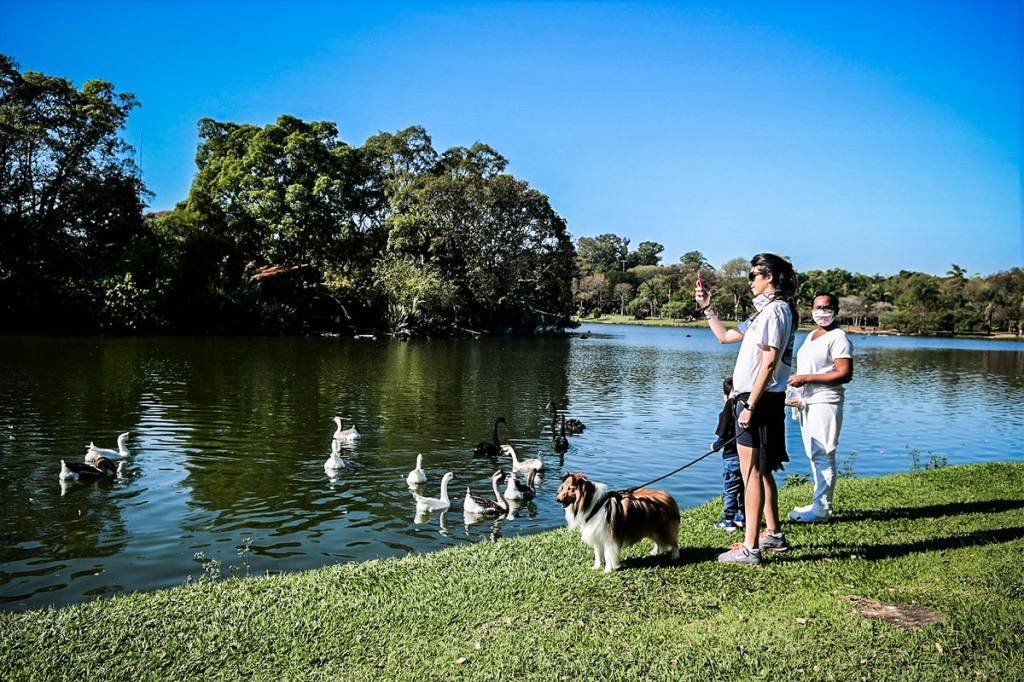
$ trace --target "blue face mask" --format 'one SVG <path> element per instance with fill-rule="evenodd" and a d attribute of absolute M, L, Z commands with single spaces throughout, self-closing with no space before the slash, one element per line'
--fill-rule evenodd
<path fill-rule="evenodd" d="M 757 312 L 759 312 L 773 299 L 767 294 L 762 293 L 753 299 L 753 304 Z"/>

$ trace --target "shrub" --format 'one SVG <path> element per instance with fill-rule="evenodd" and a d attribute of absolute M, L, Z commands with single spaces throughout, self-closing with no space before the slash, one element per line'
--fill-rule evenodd
<path fill-rule="evenodd" d="M 633 298 L 625 307 L 625 313 L 631 316 L 635 319 L 642 320 L 647 318 L 649 314 L 649 307 L 647 301 L 637 298 Z"/>
<path fill-rule="evenodd" d="M 662 317 L 677 319 L 682 319 L 690 316 L 692 312 L 692 306 L 687 303 L 679 301 L 670 301 L 662 306 L 661 311 Z"/>

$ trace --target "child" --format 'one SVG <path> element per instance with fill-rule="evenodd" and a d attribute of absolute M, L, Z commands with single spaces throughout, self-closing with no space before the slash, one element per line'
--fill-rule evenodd
<path fill-rule="evenodd" d="M 720 415 L 716 434 L 718 438 L 712 446 L 712 450 L 722 450 L 723 464 L 723 513 L 721 518 L 714 526 L 729 533 L 744 527 L 743 496 L 743 484 L 735 441 L 735 432 L 734 399 L 730 397 L 733 387 L 732 377 L 723 381 L 723 398 L 725 405 Z"/>

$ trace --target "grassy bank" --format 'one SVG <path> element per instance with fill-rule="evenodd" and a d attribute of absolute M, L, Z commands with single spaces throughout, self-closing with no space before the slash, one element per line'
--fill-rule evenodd
<path fill-rule="evenodd" d="M 1018 679 L 1024 663 L 1019 634 L 1024 624 L 1024 464 L 988 464 L 839 482 L 839 516 L 829 525 L 787 529 L 794 549 L 759 568 L 724 566 L 712 561 L 717 551 L 736 538 L 710 529 L 718 511 L 715 502 L 685 512 L 680 535 L 683 557 L 673 565 L 644 558 L 648 544 L 632 549 L 622 571 L 610 576 L 590 570 L 592 556 L 575 535 L 565 530 L 403 558 L 342 565 L 271 578 L 220 581 L 110 599 L 59 610 L 0 615 L 0 665 L 7 678 L 176 679 L 256 677 L 262 679 L 444 679 L 463 678 L 613 679 L 718 678 L 828 679 Z M 927 607 L 940 621 L 913 629 L 863 616 L 854 597 Z M 805 486 L 783 490 L 783 505 L 805 501 L 809 490 Z"/>

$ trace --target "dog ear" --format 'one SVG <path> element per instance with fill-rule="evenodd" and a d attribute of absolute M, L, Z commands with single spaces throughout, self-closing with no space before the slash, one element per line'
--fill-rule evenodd
<path fill-rule="evenodd" d="M 559 478 L 559 480 L 564 481 L 572 476 L 573 474 L 569 472 L 567 472 L 562 474 Z"/>

